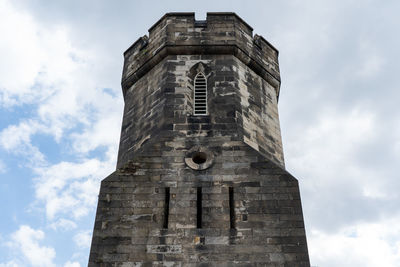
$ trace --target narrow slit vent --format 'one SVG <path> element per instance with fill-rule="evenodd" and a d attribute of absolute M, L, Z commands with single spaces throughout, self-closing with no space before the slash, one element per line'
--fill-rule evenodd
<path fill-rule="evenodd" d="M 202 228 L 202 189 L 203 188 L 199 187 L 197 189 L 197 228 Z"/>
<path fill-rule="evenodd" d="M 235 228 L 235 218 L 234 201 L 234 194 L 233 187 L 229 187 L 229 199 L 230 217 L 230 228 L 233 229 Z"/>
<path fill-rule="evenodd" d="M 207 85 L 205 76 L 201 73 L 200 73 L 195 77 L 194 84 L 194 115 L 207 115 Z"/>
<path fill-rule="evenodd" d="M 170 193 L 170 188 L 168 187 L 166 188 L 165 189 L 165 195 L 164 212 L 164 217 L 163 228 L 168 229 L 169 211 Z"/>

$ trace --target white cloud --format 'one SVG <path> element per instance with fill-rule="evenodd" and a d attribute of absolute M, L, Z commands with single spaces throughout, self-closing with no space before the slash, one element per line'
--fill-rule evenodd
<path fill-rule="evenodd" d="M 359 60 L 355 61 L 356 65 L 353 69 L 347 70 L 351 73 L 354 73 L 358 75 L 363 79 L 369 79 L 374 78 L 379 75 L 382 70 L 384 66 L 385 60 L 379 48 L 377 48 L 370 36 L 363 36 L 359 41 L 358 48 L 358 52 Z"/>
<path fill-rule="evenodd" d="M 16 11 L 7 1 L 0 1 L 0 16 L 1 20 L 0 27 L 0 32 L 2 35 L 0 42 L 0 50 L 8 53 L 2 53 L 2 59 L 0 63 L 0 90 L 2 90 L 2 104 L 14 104 L 15 102 L 11 98 L 15 95 L 23 95 L 30 94 L 29 89 L 34 83 L 37 76 L 41 68 L 40 59 L 43 55 L 42 51 L 38 46 L 37 37 L 37 31 L 34 20 L 28 14 Z"/>
<path fill-rule="evenodd" d="M 17 125 L 12 125 L 4 129 L 0 133 L 0 146 L 4 149 L 14 154 L 19 154 L 25 156 L 29 159 L 30 162 L 34 162 L 37 164 L 43 164 L 45 160 L 43 154 L 39 150 L 39 149 L 31 144 L 31 136 L 39 131 L 45 131 L 44 127 L 36 121 L 32 120 L 27 120 L 29 121 L 24 121 Z"/>
<path fill-rule="evenodd" d="M 396 126 L 394 130 L 393 129 L 394 140 L 393 144 L 394 154 L 396 158 L 396 161 L 400 161 L 400 118 L 396 118 L 395 123 Z"/>
<path fill-rule="evenodd" d="M 92 231 L 88 230 L 84 231 L 81 231 L 74 236 L 74 241 L 77 245 L 78 247 L 83 248 L 89 248 L 91 243 L 91 241 Z"/>
<path fill-rule="evenodd" d="M 33 102 L 33 111 L 14 125 L 9 125 L 0 132 L 0 146 L 8 152 L 26 158 L 38 176 L 35 185 L 37 200 L 46 202 L 46 214 L 52 221 L 57 213 L 70 214 L 75 218 L 85 215 L 96 204 L 99 181 L 114 169 L 123 103 L 122 98 L 111 95 L 102 89 L 112 86 L 103 74 L 104 67 L 101 63 L 107 56 L 92 49 L 78 49 L 71 39 L 67 25 L 51 24 L 42 25 L 27 13 L 21 12 L 6 1 L 1 1 L 0 18 L 7 24 L 1 23 L 0 30 L 4 37 L 0 41 L 1 51 L 9 51 L 9 56 L 0 61 L 0 96 L 1 105 L 9 107 Z M 60 145 L 59 149 L 75 155 L 74 162 L 61 162 L 51 165 L 46 159 L 46 144 L 31 144 L 34 135 L 52 136 Z M 87 158 L 88 153 L 100 147 L 104 147 L 106 151 L 104 161 L 94 158 Z M 18 32 L 7 25 L 17 25 Z M 15 67 L 6 65 L 10 62 L 15 63 Z M 51 227 L 63 227 L 53 223 Z M 104 157 L 102 152 L 98 157 Z M 119 87 L 118 81 L 114 83 Z"/>
<path fill-rule="evenodd" d="M 308 222 L 312 222 L 312 229 L 324 230 L 337 228 L 344 224 L 351 225 L 360 220 L 373 219 L 375 213 L 384 213 L 389 211 L 377 207 L 386 201 L 397 201 L 397 195 L 393 190 L 393 184 L 389 178 L 385 168 L 378 165 L 364 164 L 361 160 L 365 153 L 365 149 L 379 141 L 381 132 L 375 114 L 369 110 L 356 106 L 349 110 L 341 111 L 326 109 L 320 111 L 316 121 L 303 129 L 297 129 L 290 133 L 285 146 L 286 152 L 286 166 L 300 180 L 305 216 Z M 325 215 L 321 217 L 322 211 Z"/>
<path fill-rule="evenodd" d="M 370 78 L 375 76 L 379 74 L 383 66 L 384 62 L 383 58 L 378 55 L 374 54 L 370 54 L 364 61 L 362 64 L 355 73 L 365 78 Z"/>
<path fill-rule="evenodd" d="M 96 121 L 87 127 L 85 129 L 82 133 L 76 133 L 72 134 L 73 142 L 73 147 L 75 151 L 82 153 L 86 153 L 92 151 L 100 146 L 107 147 L 112 150 L 112 155 L 113 159 L 117 152 L 117 148 L 115 140 L 119 137 L 120 133 L 121 117 L 120 110 L 115 109 L 106 104 L 106 100 L 104 98 L 104 108 L 96 114 Z M 122 101 L 116 101 L 120 103 L 114 103 L 123 106 Z M 109 95 L 104 97 L 110 97 Z"/>
<path fill-rule="evenodd" d="M 392 50 L 382 49 L 375 40 L 397 44 L 396 39 L 386 40 L 383 35 L 377 35 L 385 26 L 392 37 L 396 29 L 388 27 L 384 20 L 395 18 L 395 7 L 390 15 L 383 17 L 381 6 L 390 9 L 394 4 L 383 5 L 370 0 L 373 12 L 368 13 L 363 1 L 348 2 L 342 1 L 297 1 L 269 6 L 261 5 L 258 11 L 241 6 L 239 15 L 247 11 L 247 18 L 254 21 L 255 30 L 269 39 L 271 29 L 275 29 L 275 44 L 280 51 L 283 84 L 281 101 L 291 101 L 282 111 L 290 106 L 303 107 L 309 114 L 297 112 L 286 121 L 291 125 L 305 118 L 310 119 L 316 114 L 317 120 L 303 129 L 288 129 L 283 132 L 290 138 L 284 140 L 288 168 L 300 179 L 306 222 L 310 224 L 309 245 L 312 260 L 321 266 L 346 266 L 336 260 L 342 258 L 356 266 L 370 266 L 375 263 L 372 258 L 368 263 L 363 259 L 371 259 L 359 247 L 370 251 L 375 248 L 388 266 L 397 258 L 392 255 L 398 246 L 389 240 L 399 239 L 397 229 L 387 235 L 379 228 L 392 226 L 385 222 L 359 224 L 367 214 L 377 219 L 378 215 L 366 209 L 376 202 L 365 201 L 389 200 L 395 197 L 397 187 L 377 165 L 362 165 L 357 161 L 363 148 L 384 137 L 378 135 L 386 123 L 400 125 L 388 116 L 379 119 L 373 111 L 383 107 L 373 98 L 373 108 L 358 106 L 353 94 L 360 98 L 368 98 L 368 88 L 348 83 L 359 79 L 368 80 L 382 78 L 380 92 L 389 80 L 384 71 L 390 60 L 397 63 L 397 46 Z M 41 12 L 51 13 L 68 24 L 46 23 L 40 25 L 40 18 L 23 11 L 29 9 L 25 3 L 15 9 L 9 1 L 0 0 L 0 105 L 9 109 L 29 103 L 32 112 L 18 118 L 14 125 L 8 125 L 0 132 L 0 146 L 7 151 L 30 160 L 38 178 L 34 181 L 37 203 L 44 204 L 51 229 L 62 230 L 81 229 L 76 220 L 95 208 L 100 180 L 114 170 L 123 102 L 121 97 L 113 97 L 102 90 L 105 86 L 119 91 L 119 63 L 122 58 L 110 59 L 106 49 L 99 51 L 99 46 L 127 48 L 132 35 L 120 33 L 112 36 L 124 36 L 125 40 L 103 40 L 86 33 L 95 28 L 87 25 L 99 25 L 95 30 L 99 36 L 107 36 L 107 29 L 100 20 L 87 23 L 93 15 L 74 23 L 81 29 L 70 29 L 73 5 L 51 5 L 41 5 Z M 31 141 L 35 135 L 52 136 L 61 146 L 57 148 L 69 157 L 53 164 L 46 162 L 46 150 L 33 145 Z M 393 151 L 396 159 L 400 159 L 400 141 L 398 133 L 394 138 L 393 147 L 375 155 L 375 159 Z M 271 10 L 286 11 L 273 13 L 269 23 L 265 24 L 254 16 Z M 84 247 L 88 236 L 84 231 L 71 239 Z M 63 266 L 79 266 L 78 261 L 88 255 L 80 254 Z M 0 267 L 25 266 L 18 261 L 9 261 Z M 90 152 L 101 147 L 104 151 L 91 158 Z M 337 232 L 326 231 L 323 224 L 330 224 Z M 380 234 L 371 237 L 364 229 Z M 344 107 L 344 98 L 352 108 Z M 318 108 L 329 105 L 333 110 Z M 99 41 L 92 45 L 87 40 Z M 105 11 L 107 5 L 99 3 Z M 78 44 L 74 39 L 85 40 Z M 288 100 L 287 94 L 292 94 L 292 99 Z M 365 153 L 375 153 L 366 148 Z M 377 248 L 372 242 L 382 245 Z M 379 261 L 376 266 L 383 266 Z"/>
<path fill-rule="evenodd" d="M 69 261 L 65 263 L 64 266 L 65 267 L 80 267 L 80 264 L 77 262 L 71 262 Z"/>
<path fill-rule="evenodd" d="M 286 155 L 287 167 L 300 180 L 300 184 L 307 229 L 310 258 L 313 266 L 335 267 L 340 266 L 364 266 L 368 267 L 385 266 L 391 267 L 400 266 L 400 230 L 396 211 L 392 209 L 398 201 L 398 194 L 393 188 L 396 184 L 397 178 L 392 179 L 386 169 L 378 164 L 368 164 L 361 161 L 366 153 L 376 153 L 375 159 L 381 155 L 370 148 L 386 136 L 381 126 L 380 121 L 375 113 L 371 110 L 361 106 L 355 106 L 348 110 L 335 110 L 326 107 L 317 113 L 317 119 L 304 128 L 290 133 L 285 147 L 287 151 Z M 382 151 L 389 154 L 397 148 L 389 146 Z"/>
<path fill-rule="evenodd" d="M 56 254 L 54 248 L 40 245 L 39 241 L 43 240 L 45 236 L 44 232 L 40 230 L 36 230 L 27 225 L 22 225 L 17 231 L 12 234 L 9 244 L 12 248 L 17 249 L 17 252 L 21 254 L 24 258 L 24 259 L 28 261 L 31 266 L 46 267 L 52 267 L 56 265 L 53 262 Z"/>
<path fill-rule="evenodd" d="M 308 241 L 313 245 L 309 247 L 310 257 L 314 266 L 334 267 L 338 266 L 345 267 L 352 267 L 356 266 L 371 267 L 383 266 L 388 267 L 398 267 L 400 262 L 400 229 L 398 222 L 400 218 L 396 218 L 376 223 L 365 223 L 345 227 L 334 233 L 329 233 L 318 231 L 310 231 L 308 237 Z"/>
<path fill-rule="evenodd" d="M 33 103 L 37 105 L 37 109 L 30 115 L 46 132 L 54 136 L 58 142 L 65 131 L 81 124 L 90 125 L 93 121 L 102 120 L 102 115 L 107 115 L 107 120 L 112 122 L 111 115 L 118 115 L 114 118 L 118 123 L 122 107 L 121 98 L 114 98 L 102 91 L 103 87 L 111 87 L 107 77 L 102 78 L 99 72 L 103 71 L 101 62 L 106 55 L 102 53 L 97 53 L 89 49 L 83 50 L 78 48 L 71 40 L 68 27 L 64 25 L 40 25 L 28 14 L 16 9 L 6 1 L 0 1 L 0 17 L 2 21 L 0 25 L 0 32 L 3 36 L 0 40 L 0 51 L 8 51 L 1 54 L 0 69 L 0 106 L 6 106 L 21 105 L 27 103 Z M 117 101 L 118 105 L 107 105 L 111 101 Z M 109 131 L 103 131 L 97 134 L 105 136 Z M 92 115 L 97 113 L 97 117 L 93 119 Z M 29 138 L 29 132 L 23 135 Z"/>
<path fill-rule="evenodd" d="M 13 261 L 9 261 L 5 263 L 0 263 L 0 267 L 17 267 L 22 266 L 15 260 L 11 260 Z"/>
<path fill-rule="evenodd" d="M 84 54 L 74 48 L 68 38 L 68 31 L 64 26 L 58 25 L 52 25 L 45 28 L 37 23 L 28 13 L 16 9 L 7 1 L 0 1 L 0 17 L 2 21 L 0 24 L 0 32 L 3 36 L 0 40 L 0 49 L 7 52 L 2 54 L 2 59 L 0 63 L 0 105 L 9 106 L 25 103 L 36 102 L 45 99 L 53 94 L 57 89 L 56 87 L 62 84 L 71 73 L 76 70 L 77 64 L 75 58 L 78 58 Z"/>
<path fill-rule="evenodd" d="M 114 84 L 110 84 L 109 71 L 104 62 L 111 63 L 106 54 L 88 46 L 83 50 L 73 42 L 68 26 L 56 24 L 40 24 L 34 17 L 15 8 L 7 1 L 0 0 L 0 32 L 3 36 L 0 40 L 0 107 L 12 112 L 14 108 L 24 110 L 25 104 L 29 104 L 29 112 L 24 112 L 10 125 L 2 125 L 0 132 L 0 148 L 19 157 L 20 167 L 29 167 L 37 178 L 33 180 L 35 195 L 34 207 L 44 207 L 49 227 L 55 230 L 68 231 L 79 227 L 77 220 L 95 208 L 100 181 L 115 169 L 115 165 L 123 104 L 122 97 L 113 95 L 103 88 L 120 89 L 119 80 L 115 79 Z M 20 257 L 12 261 L 0 263 L 0 266 L 54 266 L 55 256 L 55 249 L 39 244 L 44 237 L 44 232 L 26 226 L 22 226 L 12 237 L 12 246 L 20 250 L 24 258 Z M 50 146 L 42 138 L 34 139 L 39 136 L 54 139 L 59 147 L 51 143 L 51 149 L 57 149 L 70 159 L 73 154 L 72 161 L 62 160 L 53 164 L 54 159 L 48 160 L 47 150 Z M 77 235 L 71 237 L 81 252 L 90 246 L 90 231 L 79 231 Z M 65 263 L 63 267 L 76 267 L 82 264 L 81 260 L 87 256 L 85 252 Z M 91 158 L 90 152 L 102 147 L 102 151 Z M 0 160 L 0 173 L 3 168 Z"/>
<path fill-rule="evenodd" d="M 45 202 L 46 212 L 48 219 L 53 220 L 57 214 L 61 214 L 71 216 L 75 219 L 87 214 L 90 209 L 95 206 L 97 200 L 97 196 L 99 188 L 99 182 L 115 168 L 114 164 L 110 162 L 103 162 L 96 159 L 87 159 L 80 163 L 62 162 L 48 167 L 38 168 L 34 171 L 40 176 L 35 180 L 35 189 L 37 199 Z"/>
<path fill-rule="evenodd" d="M 61 229 L 62 230 L 71 230 L 77 228 L 77 224 L 73 221 L 62 218 L 50 224 L 50 227 L 55 230 Z"/>
<path fill-rule="evenodd" d="M 341 179 L 355 178 L 360 177 L 350 175 L 355 171 L 359 171 L 351 169 L 353 166 L 345 163 L 351 162 L 359 147 L 376 137 L 376 128 L 375 115 L 369 111 L 355 106 L 352 110 L 341 112 L 334 110 L 326 109 L 321 111 L 315 123 L 296 132 L 292 132 L 289 136 L 289 143 L 286 147 L 287 153 L 291 155 L 287 159 L 287 165 L 303 174 L 310 174 L 313 178 L 320 177 L 317 179 L 312 179 L 314 182 L 323 180 L 326 181 L 337 181 L 338 178 Z M 341 171 L 341 177 L 338 177 L 336 169 Z"/>

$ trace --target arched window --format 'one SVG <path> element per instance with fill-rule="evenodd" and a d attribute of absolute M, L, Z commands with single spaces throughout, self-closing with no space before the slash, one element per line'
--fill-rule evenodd
<path fill-rule="evenodd" d="M 205 75 L 202 73 L 198 73 L 195 78 L 194 81 L 194 115 L 207 115 L 207 83 Z"/>

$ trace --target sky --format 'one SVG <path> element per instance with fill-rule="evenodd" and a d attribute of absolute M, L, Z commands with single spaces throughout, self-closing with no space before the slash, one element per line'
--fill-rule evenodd
<path fill-rule="evenodd" d="M 202 1 L 145 1 L 65 0 L 55 1 L 33 0 L 0 0 L 0 267 L 31 266 L 47 266 L 75 267 L 87 265 L 100 181 L 115 170 L 123 107 L 122 91 L 120 85 L 124 51 L 141 36 L 165 13 L 179 11 L 196 12 L 196 19 L 205 19 L 206 12 L 227 11 L 236 13 L 280 51 L 281 89 L 279 108 L 286 167 L 299 180 L 311 265 L 321 267 L 400 267 L 400 110 L 399 106 L 400 34 L 400 2 L 396 0 L 364 0 Z"/>

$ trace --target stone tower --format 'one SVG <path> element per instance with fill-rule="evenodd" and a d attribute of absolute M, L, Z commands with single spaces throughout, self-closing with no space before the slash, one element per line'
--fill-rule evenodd
<path fill-rule="evenodd" d="M 196 21 L 193 13 L 167 13 L 149 29 L 149 36 L 140 37 L 124 54 L 122 87 L 125 103 L 117 167 L 116 171 L 102 181 L 90 253 L 89 266 L 304 266 L 309 266 L 309 260 L 298 183 L 296 179 L 285 170 L 277 106 L 280 86 L 278 51 L 260 35 L 253 35 L 251 27 L 234 13 L 208 13 L 206 21 Z"/>

